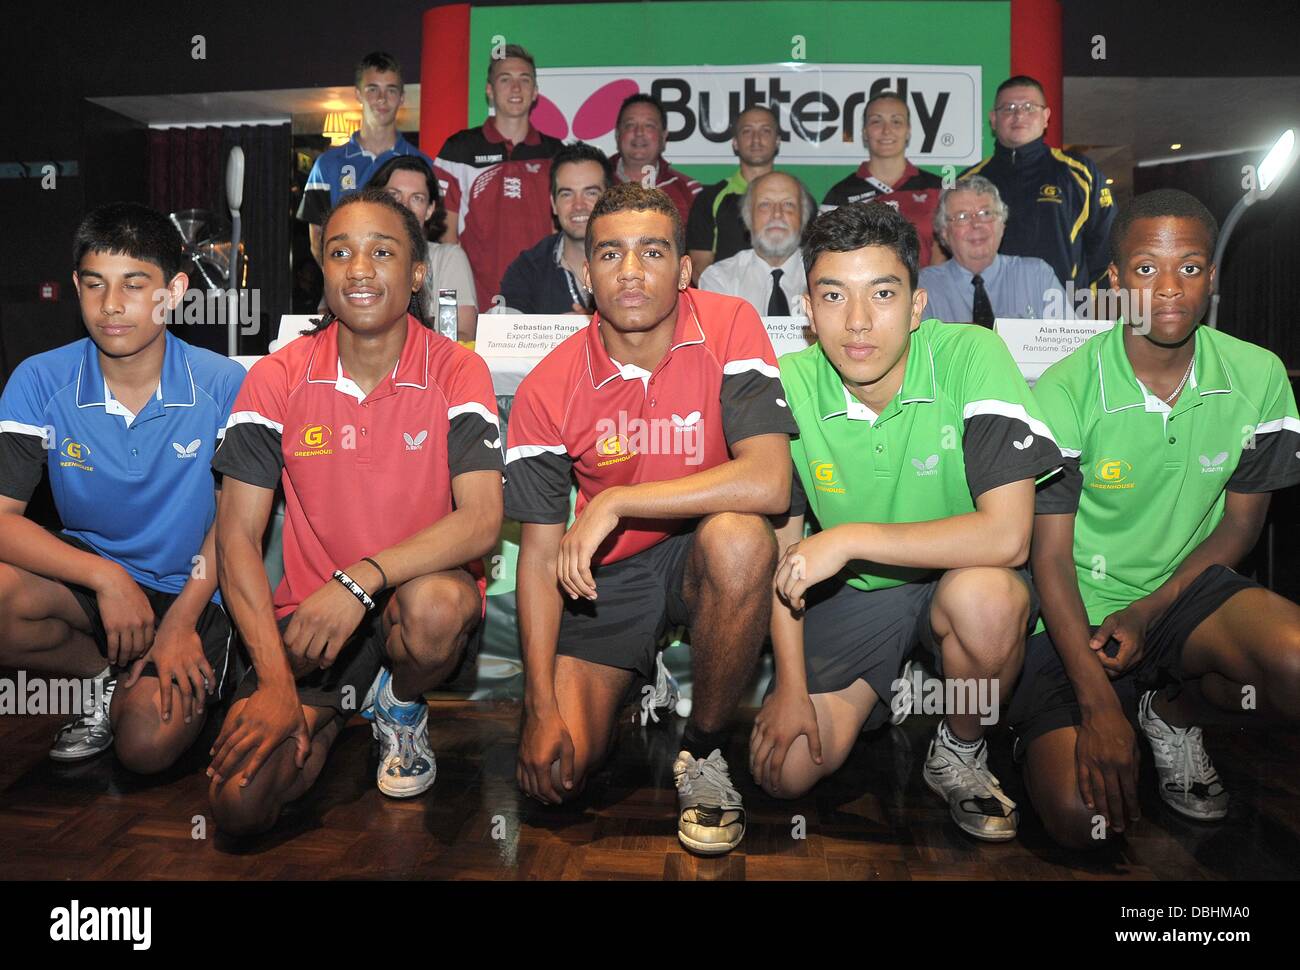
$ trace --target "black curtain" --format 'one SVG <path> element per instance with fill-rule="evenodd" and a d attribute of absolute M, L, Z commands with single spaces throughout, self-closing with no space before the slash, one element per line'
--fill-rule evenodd
<path fill-rule="evenodd" d="M 150 131 L 149 180 L 151 205 L 166 213 L 192 208 L 208 209 L 220 223 L 228 227 L 230 220 L 226 197 L 225 172 L 231 148 L 241 146 L 246 159 L 241 218 L 242 242 L 247 261 L 247 289 L 257 291 L 260 319 L 257 333 L 241 337 L 239 350 L 244 354 L 265 354 L 282 315 L 291 311 L 290 263 L 292 166 L 291 125 L 283 124 L 162 129 Z M 186 327 L 181 333 L 186 341 L 224 353 L 226 349 L 226 331 L 221 326 Z"/>
<path fill-rule="evenodd" d="M 1295 324 L 1295 308 L 1300 305 L 1300 194 L 1300 170 L 1292 171 L 1272 198 L 1252 204 L 1241 218 L 1230 239 L 1220 267 L 1220 303 L 1217 323 L 1221 330 L 1274 351 L 1290 370 L 1300 369 L 1300 331 Z M 1258 166 L 1263 153 L 1252 152 L 1138 168 L 1134 171 L 1134 189 L 1138 193 L 1158 188 L 1180 188 L 1200 199 L 1222 224 L 1243 194 L 1243 166 Z"/>

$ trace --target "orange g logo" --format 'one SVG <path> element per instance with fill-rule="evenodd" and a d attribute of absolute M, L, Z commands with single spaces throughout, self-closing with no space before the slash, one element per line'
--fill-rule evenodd
<path fill-rule="evenodd" d="M 626 454 L 627 450 L 627 439 L 624 435 L 615 434 L 600 440 L 597 444 L 597 453 L 602 456 L 618 456 Z"/>
<path fill-rule="evenodd" d="M 327 445 L 333 433 L 329 427 L 321 424 L 306 425 L 302 431 L 300 439 L 303 446 L 307 448 L 320 448 Z"/>
<path fill-rule="evenodd" d="M 1103 459 L 1094 464 L 1094 480 L 1093 487 L 1106 488 L 1130 488 L 1133 486 L 1127 482 L 1128 475 L 1132 472 L 1132 465 L 1121 459 Z"/>

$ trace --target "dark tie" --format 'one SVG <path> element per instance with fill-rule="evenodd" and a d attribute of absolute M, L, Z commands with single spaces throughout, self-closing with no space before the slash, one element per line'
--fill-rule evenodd
<path fill-rule="evenodd" d="M 780 286 L 780 280 L 783 274 L 783 270 L 778 268 L 771 271 L 772 279 L 772 290 L 767 309 L 767 316 L 790 316 L 790 307 L 786 296 Z"/>
<path fill-rule="evenodd" d="M 994 314 L 988 294 L 981 276 L 977 274 L 971 279 L 974 287 L 973 310 L 973 322 L 977 325 L 992 329 L 994 324 Z"/>

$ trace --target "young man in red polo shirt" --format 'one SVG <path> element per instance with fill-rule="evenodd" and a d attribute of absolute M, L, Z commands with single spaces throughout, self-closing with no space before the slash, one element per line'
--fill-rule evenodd
<path fill-rule="evenodd" d="M 381 740 L 378 787 L 391 797 L 415 796 L 432 785 L 436 768 L 427 735 L 427 708 L 421 694 L 451 676 L 482 613 L 482 558 L 499 535 L 502 504 L 500 436 L 490 375 L 482 359 L 424 326 L 406 308 L 423 283 L 425 243 L 416 217 L 381 190 L 369 188 L 340 202 L 324 223 L 325 293 L 330 311 L 314 331 L 254 365 L 242 388 L 212 466 L 225 477 L 217 518 L 218 568 L 222 589 L 254 665 L 239 687 L 213 751 L 210 794 L 218 827 L 231 833 L 258 831 L 271 827 L 283 806 L 311 787 L 340 728 L 373 682 L 376 736 Z M 279 483 L 285 493 L 284 578 L 271 596 L 260 547 Z"/>
<path fill-rule="evenodd" d="M 492 309 L 504 273 L 517 256 L 554 231 L 550 201 L 550 159 L 561 149 L 562 142 L 533 128 L 529 115 L 538 97 L 535 62 L 525 48 L 511 43 L 489 61 L 486 96 L 494 112 L 480 127 L 465 129 L 447 139 L 434 163 L 454 178 L 459 189 L 459 211 L 448 210 L 448 224 L 458 228 L 460 244 L 470 259 L 480 310 Z"/>
<path fill-rule="evenodd" d="M 557 804 L 577 794 L 610 749 L 618 711 L 630 692 L 653 676 L 657 643 L 669 624 L 689 625 L 694 681 L 693 708 L 673 770 L 679 795 L 679 838 L 688 849 L 705 854 L 725 853 L 740 843 L 745 827 L 744 809 L 722 756 L 728 721 L 753 671 L 768 622 L 777 544 L 767 516 L 783 512 L 789 501 L 788 435 L 796 430 L 783 396 L 771 344 L 753 307 L 735 298 L 687 289 L 691 275 L 679 211 L 665 193 L 632 183 L 609 188 L 592 210 L 587 237 L 584 283 L 593 293 L 597 312 L 591 323 L 552 351 L 519 386 L 509 424 L 507 511 L 523 524 L 518 567 L 519 624 L 526 682 L 517 776 L 525 793 Z M 567 528 L 571 480 L 577 476 L 576 520 Z"/>

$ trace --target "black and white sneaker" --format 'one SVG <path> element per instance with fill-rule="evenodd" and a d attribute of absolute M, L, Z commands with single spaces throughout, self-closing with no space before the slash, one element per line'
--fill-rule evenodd
<path fill-rule="evenodd" d="M 1202 732 L 1200 727 L 1178 728 L 1170 725 L 1151 709 L 1155 691 L 1149 691 L 1139 700 L 1138 715 L 1139 725 L 1151 744 L 1158 776 L 1160 796 L 1169 807 L 1183 816 L 1199 821 L 1216 821 L 1224 818 L 1228 811 L 1229 795 L 1203 745 Z"/>
<path fill-rule="evenodd" d="M 987 766 L 987 743 L 983 740 L 974 756 L 965 757 L 945 744 L 938 731 L 931 743 L 923 771 L 923 777 L 927 785 L 947 802 L 953 820 L 961 830 L 978 839 L 999 842 L 1014 839 L 1017 833 L 1018 809 L 1015 803 L 1003 793 L 1000 783 Z"/>
<path fill-rule="evenodd" d="M 740 795 L 731 782 L 727 764 L 719 749 L 714 749 L 708 757 L 697 759 L 685 750 L 680 751 L 674 764 L 674 776 L 679 797 L 679 841 L 691 851 L 705 855 L 724 854 L 738 846 L 745 832 L 745 813 Z"/>

